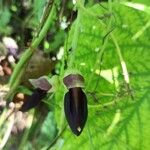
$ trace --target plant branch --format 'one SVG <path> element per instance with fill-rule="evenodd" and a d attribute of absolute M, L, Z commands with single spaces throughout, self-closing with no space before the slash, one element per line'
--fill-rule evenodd
<path fill-rule="evenodd" d="M 92 74 L 89 81 L 87 85 L 87 90 L 91 84 L 93 77 L 95 73 L 95 71 L 98 65 L 100 65 L 100 71 L 101 69 L 101 64 L 100 63 L 102 62 L 100 62 L 102 59 L 102 57 L 106 48 L 108 42 L 109 36 L 108 36 L 112 31 L 111 27 L 112 25 L 112 18 L 110 18 L 110 20 L 108 24 L 108 26 L 106 30 L 107 32 L 106 37 L 105 35 L 103 41 L 102 39 L 102 44 L 101 49 L 98 54 L 96 60 L 95 65 L 94 65 Z M 111 10 L 112 9 L 108 10 L 111 11 Z"/>
<path fill-rule="evenodd" d="M 127 84 L 129 84 L 130 80 L 129 82 L 129 75 L 127 69 L 126 64 L 123 58 L 119 45 L 114 35 L 112 34 L 114 33 L 111 33 L 111 37 L 116 47 L 116 51 L 118 55 L 121 65 L 123 73 L 124 79 Z"/>
<path fill-rule="evenodd" d="M 49 150 L 57 141 L 63 134 L 66 129 L 67 125 L 65 125 L 65 126 L 58 134 L 50 144 L 46 150 Z"/>
<path fill-rule="evenodd" d="M 10 136 L 12 128 L 13 128 L 14 122 L 14 118 L 15 120 L 14 115 L 12 115 L 9 119 L 9 123 L 7 129 L 3 138 L 0 144 L 0 150 L 2 150 L 6 144 Z"/>

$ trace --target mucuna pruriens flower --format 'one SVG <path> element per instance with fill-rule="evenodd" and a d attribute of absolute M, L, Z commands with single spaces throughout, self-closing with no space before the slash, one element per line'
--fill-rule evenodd
<path fill-rule="evenodd" d="M 44 91 L 40 89 L 35 89 L 32 94 L 33 95 L 30 95 L 26 96 L 26 99 L 23 104 L 20 110 L 20 111 L 25 112 L 35 107 L 40 104 L 40 103 L 42 100 L 46 95 L 47 94 L 46 91 Z"/>
<path fill-rule="evenodd" d="M 81 87 L 73 87 L 75 88 L 70 88 L 68 92 L 65 94 L 64 103 L 64 107 L 66 118 L 71 129 L 74 134 L 78 136 L 80 135 L 83 129 L 86 122 L 88 113 L 87 104 L 87 99 L 85 93 L 83 92 Z"/>
<path fill-rule="evenodd" d="M 24 98 L 23 103 L 20 109 L 20 111 L 25 112 L 39 105 L 44 97 L 45 97 L 47 93 L 52 87 L 53 86 L 49 83 L 48 79 L 45 78 L 45 77 L 41 77 L 37 79 L 30 79 L 31 84 L 37 89 L 34 89 L 32 94 L 30 95 L 25 95 Z"/>

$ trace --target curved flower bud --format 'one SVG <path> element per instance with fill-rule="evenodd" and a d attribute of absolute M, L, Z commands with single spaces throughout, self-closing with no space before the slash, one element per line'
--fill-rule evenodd
<path fill-rule="evenodd" d="M 65 115 L 69 125 L 73 133 L 78 136 L 80 135 L 83 129 L 87 119 L 88 114 L 87 103 L 87 99 L 85 94 L 82 90 L 82 88 L 84 84 L 84 79 L 81 75 L 77 74 L 71 74 L 67 76 L 63 79 L 64 83 L 67 87 L 69 91 L 65 94 L 64 101 L 64 105 Z"/>
<path fill-rule="evenodd" d="M 47 94 L 46 91 L 44 91 L 40 89 L 35 89 L 32 94 L 33 95 L 27 95 L 25 96 L 25 100 L 23 104 L 20 109 L 20 111 L 25 112 L 37 106 L 42 100 L 46 95 Z"/>

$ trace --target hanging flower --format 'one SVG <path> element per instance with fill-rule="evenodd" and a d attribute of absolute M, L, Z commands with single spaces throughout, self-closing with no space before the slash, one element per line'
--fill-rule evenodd
<path fill-rule="evenodd" d="M 84 78 L 79 74 L 70 74 L 64 78 L 63 81 L 67 88 L 68 88 L 68 92 L 65 94 L 64 101 L 64 105 L 65 115 L 69 125 L 73 133 L 78 136 L 80 135 L 83 129 L 86 122 L 88 113 L 87 104 L 87 99 L 85 94 L 82 89 L 84 85 Z"/>

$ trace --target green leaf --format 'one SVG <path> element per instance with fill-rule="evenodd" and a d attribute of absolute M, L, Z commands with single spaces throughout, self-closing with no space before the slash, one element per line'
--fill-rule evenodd
<path fill-rule="evenodd" d="M 45 147 L 46 149 L 47 145 L 49 145 L 50 141 L 52 141 L 54 138 L 57 132 L 56 125 L 54 118 L 54 116 L 52 112 L 49 112 L 46 117 L 44 121 L 40 130 L 40 135 L 38 136 L 39 138 L 37 139 L 38 147 L 43 147 L 43 148 Z"/>
<path fill-rule="evenodd" d="M 4 8 L 0 10 L 0 33 L 9 33 L 10 29 L 8 26 L 7 26 L 10 20 L 11 16 L 11 14 L 8 7 L 2 7 Z"/>
<path fill-rule="evenodd" d="M 108 21 L 103 23 L 96 18 L 91 16 L 87 11 L 95 15 L 102 14 L 102 8 L 98 5 L 88 8 L 86 12 L 82 11 L 82 14 L 78 24 L 75 22 L 71 29 L 69 36 L 68 49 L 74 47 L 70 53 L 68 63 L 71 63 L 71 67 L 80 71 L 84 75 L 86 84 L 85 90 L 87 92 L 89 108 L 89 114 L 86 126 L 82 133 L 79 137 L 74 136 L 68 126 L 64 134 L 64 142 L 62 149 L 68 150 L 71 149 L 100 149 L 113 150 L 135 149 L 142 150 L 149 149 L 150 128 L 149 127 L 150 119 L 149 115 L 150 111 L 150 101 L 149 103 L 150 93 L 149 87 L 150 79 L 150 63 L 149 50 L 150 46 L 149 41 L 149 36 L 150 32 L 149 28 L 136 39 L 133 38 L 137 31 L 143 27 L 149 20 L 145 14 L 137 12 L 136 10 L 114 3 L 113 6 L 113 12 L 115 16 L 115 30 L 107 36 L 109 37 L 104 53 L 102 64 L 102 71 L 107 70 L 111 70 L 115 67 L 119 68 L 116 70 L 117 75 L 112 83 L 105 78 L 103 78 L 95 71 L 100 69 L 101 51 L 103 46 L 102 42 L 107 30 Z M 113 34 L 120 49 L 125 62 L 127 66 L 130 79 L 130 84 L 134 93 L 134 99 L 133 101 L 123 78 L 122 69 L 120 65 L 120 61 L 116 50 L 116 46 L 112 38 L 111 34 Z M 56 94 L 56 98 L 57 102 L 60 97 L 59 101 L 63 101 L 63 91 Z M 88 94 L 89 91 L 95 93 L 98 104 L 94 102 L 93 97 Z M 108 71 L 105 76 L 112 76 L 113 72 Z M 116 91 L 116 87 L 115 82 L 118 82 L 119 86 L 119 91 Z M 108 105 L 108 108 L 103 108 L 101 104 Z M 76 34 L 76 28 L 78 28 L 78 34 Z M 112 106 L 107 104 L 114 104 Z M 54 111 L 60 111 L 59 109 Z"/>
<path fill-rule="evenodd" d="M 41 0 L 43 1 L 38 0 L 34 0 L 34 9 L 35 17 L 38 21 L 39 22 L 43 13 L 43 9 L 46 4 L 46 0 Z"/>

